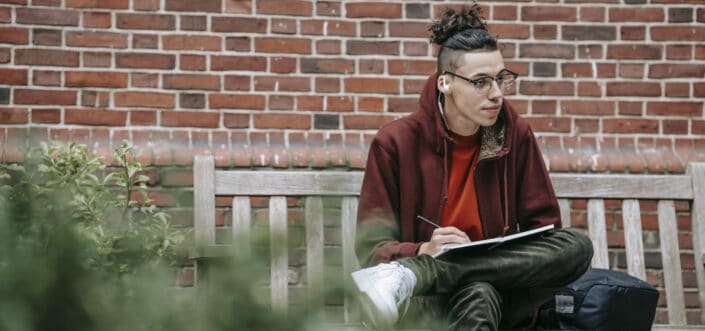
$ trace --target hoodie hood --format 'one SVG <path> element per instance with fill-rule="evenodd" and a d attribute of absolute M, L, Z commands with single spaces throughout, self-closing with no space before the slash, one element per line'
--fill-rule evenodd
<path fill-rule="evenodd" d="M 517 115 L 505 99 L 500 113 L 497 120 L 494 125 L 480 128 L 481 140 L 481 149 L 479 158 L 482 159 L 501 156 L 509 152 L 513 125 Z M 438 78 L 438 74 L 432 74 L 427 80 L 421 93 L 419 103 L 421 112 L 428 120 L 432 121 L 434 129 L 434 150 L 440 154 L 444 145 L 443 140 L 455 143 L 454 139 L 449 135 L 440 107 L 440 100 L 441 93 L 438 91 L 436 82 Z"/>

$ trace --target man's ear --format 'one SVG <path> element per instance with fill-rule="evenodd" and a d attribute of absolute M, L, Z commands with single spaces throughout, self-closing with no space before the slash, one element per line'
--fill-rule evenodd
<path fill-rule="evenodd" d="M 445 75 L 439 77 L 437 83 L 437 87 L 442 93 L 446 93 L 450 91 L 450 87 L 448 84 L 447 79 Z"/>

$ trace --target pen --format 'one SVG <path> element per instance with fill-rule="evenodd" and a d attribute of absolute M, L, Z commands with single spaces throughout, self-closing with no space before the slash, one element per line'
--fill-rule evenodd
<path fill-rule="evenodd" d="M 424 217 L 420 215 L 417 215 L 417 219 L 421 219 L 420 220 L 425 222 L 435 227 L 436 228 L 440 228 L 440 226 L 439 225 Z"/>

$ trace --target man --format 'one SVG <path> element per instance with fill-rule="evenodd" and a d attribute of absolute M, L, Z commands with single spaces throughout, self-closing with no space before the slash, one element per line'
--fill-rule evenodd
<path fill-rule="evenodd" d="M 352 273 L 353 279 L 361 293 L 362 306 L 371 327 L 385 328 L 393 326 L 404 314 L 412 296 L 438 296 L 446 327 L 453 330 L 495 330 L 500 327 L 519 327 L 530 323 L 539 305 L 547 300 L 562 286 L 579 277 L 589 265 L 593 253 L 589 239 L 578 231 L 562 230 L 556 198 L 537 143 L 529 126 L 504 99 L 504 93 L 510 91 L 517 75 L 505 67 L 496 39 L 489 34 L 479 15 L 479 7 L 475 5 L 458 13 L 450 9 L 431 28 L 434 34 L 431 40 L 439 45 L 437 73 L 429 78 L 421 94 L 419 110 L 380 129 L 371 145 L 360 197 L 356 253 L 365 269 Z M 468 249 L 433 258 L 443 247 L 525 231 L 552 223 L 557 230 L 546 235 L 520 240 L 491 249 Z"/>

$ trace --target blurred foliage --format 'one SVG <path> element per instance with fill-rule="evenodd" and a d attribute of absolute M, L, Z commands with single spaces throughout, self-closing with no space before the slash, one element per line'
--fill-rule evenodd
<path fill-rule="evenodd" d="M 167 215 L 151 204 L 145 190 L 148 177 L 139 174 L 143 166 L 133 161 L 132 148 L 125 144 L 116 149 L 114 156 L 118 171 L 106 169 L 104 160 L 88 151 L 84 145 L 66 144 L 43 145 L 29 151 L 23 164 L 0 164 L 0 330 L 34 331 L 43 330 L 205 330 L 319 330 L 319 309 L 311 309 L 306 301 L 287 315 L 271 312 L 262 282 L 268 275 L 264 257 L 245 258 L 236 254 L 210 271 L 212 281 L 206 290 L 177 287 L 174 280 L 186 233 L 171 226 Z"/>

